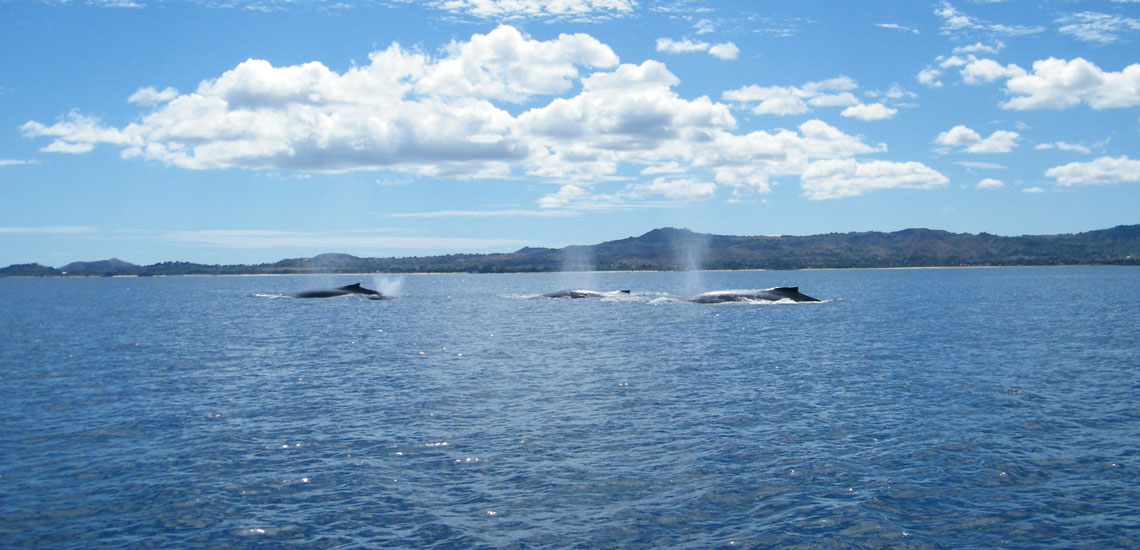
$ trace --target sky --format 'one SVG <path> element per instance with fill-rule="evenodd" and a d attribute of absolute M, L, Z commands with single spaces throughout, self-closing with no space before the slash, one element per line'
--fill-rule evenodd
<path fill-rule="evenodd" d="M 142 265 L 172 260 L 219 264 L 270 262 L 331 252 L 378 257 L 514 251 L 522 247 L 600 243 L 670 226 L 726 235 L 803 235 L 857 231 L 893 231 L 914 227 L 1004 235 L 1076 233 L 1140 221 L 1140 0 L 984 0 L 851 2 L 804 0 L 453 0 L 337 2 L 310 0 L 118 0 L 0 1 L 0 265 L 36 262 L 50 266 L 115 257 Z"/>

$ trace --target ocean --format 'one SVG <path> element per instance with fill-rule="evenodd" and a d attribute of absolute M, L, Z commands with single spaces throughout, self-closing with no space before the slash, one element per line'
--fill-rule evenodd
<path fill-rule="evenodd" d="M 1043 267 L 1031 268 L 706 272 L 0 279 L 0 548 L 1123 548 L 1140 546 L 1140 267 Z M 821 303 L 693 304 L 672 299 L 703 290 L 795 286 Z M 309 300 L 280 298 L 285 293 L 357 282 L 395 296 L 378 302 L 358 296 Z M 535 297 L 561 288 L 630 289 L 630 295 L 576 300 Z"/>

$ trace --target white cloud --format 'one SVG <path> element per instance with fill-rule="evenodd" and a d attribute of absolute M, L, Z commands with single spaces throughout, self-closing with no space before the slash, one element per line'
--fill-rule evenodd
<path fill-rule="evenodd" d="M 1140 64 L 1129 65 L 1119 72 L 1108 72 L 1102 70 L 1094 64 L 1082 58 L 1076 58 L 1069 61 L 1053 58 L 1034 62 L 1032 75 L 1028 73 L 1010 78 L 1006 84 L 1007 93 L 1014 97 L 1001 104 L 1002 108 L 1016 110 L 1043 109 L 1065 109 L 1084 102 L 1094 109 L 1121 108 L 1140 105 Z"/>
<path fill-rule="evenodd" d="M 1001 181 L 996 179 L 990 178 L 985 178 L 978 183 L 977 186 L 978 189 L 996 189 L 1001 187 L 1005 184 Z"/>
<path fill-rule="evenodd" d="M 1114 158 L 1105 156 L 1089 162 L 1075 162 L 1051 168 L 1045 171 L 1045 177 L 1055 178 L 1057 184 L 1065 187 L 1096 185 L 1104 185 L 1140 181 L 1140 160 L 1132 160 L 1125 156 Z"/>
<path fill-rule="evenodd" d="M 578 77 L 578 66 L 608 68 L 619 61 L 610 48 L 585 34 L 562 35 L 551 41 L 531 40 L 512 27 L 502 26 L 485 35 L 474 35 L 469 42 L 453 43 L 438 61 L 395 45 L 370 55 L 371 64 L 337 73 L 316 62 L 277 68 L 262 60 L 247 60 L 216 79 L 204 81 L 195 92 L 177 96 L 140 120 L 121 129 L 103 126 L 98 120 L 75 113 L 51 127 L 32 121 L 22 127 L 26 137 L 52 136 L 59 138 L 45 150 L 63 152 L 87 152 L 100 142 L 124 146 L 123 156 L 143 158 L 191 169 L 235 167 L 332 171 L 385 167 L 413 170 L 426 174 L 480 175 L 503 174 L 511 163 L 526 159 L 529 149 L 516 133 L 517 120 L 490 101 L 521 101 L 531 97 L 565 92 Z"/>
<path fill-rule="evenodd" d="M 967 161 L 960 161 L 955 164 L 971 169 L 984 170 L 1003 170 L 1007 168 L 1005 165 L 985 162 Z"/>
<path fill-rule="evenodd" d="M 849 91 L 857 88 L 855 81 L 845 75 L 827 80 L 807 83 L 802 86 L 776 86 L 764 87 L 752 85 L 724 92 L 721 97 L 726 100 L 747 104 L 754 104 L 751 109 L 756 114 L 791 115 L 809 112 L 810 106 L 847 106 L 859 103 Z"/>
<path fill-rule="evenodd" d="M 943 86 L 943 83 L 938 79 L 941 75 L 942 71 L 936 68 L 928 67 L 920 71 L 916 76 L 916 80 L 920 83 L 929 87 L 935 88 Z"/>
<path fill-rule="evenodd" d="M 958 125 L 938 135 L 935 142 L 948 147 L 959 147 L 970 153 L 1008 153 L 1016 146 L 1016 140 L 1021 136 L 1016 132 L 999 130 L 994 132 L 988 137 L 983 139 L 977 132 L 963 125 Z"/>
<path fill-rule="evenodd" d="M 866 96 L 874 98 L 885 98 L 895 100 L 913 98 L 917 97 L 917 94 L 908 90 L 902 89 L 896 82 L 888 90 L 882 91 L 878 90 L 865 92 Z"/>
<path fill-rule="evenodd" d="M 932 189 L 946 185 L 948 178 L 936 171 L 920 163 L 914 162 L 897 162 L 879 161 L 859 162 L 853 159 L 834 159 L 817 161 L 808 166 L 802 175 L 804 195 L 808 198 L 814 200 L 830 199 L 861 195 L 872 190 L 897 188 Z"/>
<path fill-rule="evenodd" d="M 633 0 L 559 0 L 555 1 L 539 0 L 443 0 L 432 3 L 438 8 L 455 13 L 462 13 L 479 18 L 496 19 L 543 18 L 585 20 L 604 19 L 623 16 L 631 14 L 638 4 Z"/>
<path fill-rule="evenodd" d="M 1004 48 L 1004 42 L 998 41 L 992 45 L 983 44 L 982 42 L 977 42 L 971 45 L 955 47 L 952 52 L 955 54 L 965 54 L 984 53 L 995 54 Z"/>
<path fill-rule="evenodd" d="M 67 153 L 76 154 L 90 152 L 98 143 L 106 143 L 123 146 L 136 145 L 141 142 L 137 137 L 118 129 L 105 127 L 98 118 L 81 115 L 77 111 L 73 111 L 51 126 L 32 121 L 25 123 L 21 128 L 24 137 L 55 137 L 56 139 L 40 150 L 47 152 Z"/>
<path fill-rule="evenodd" d="M 736 59 L 740 51 L 738 47 L 731 42 L 727 42 L 713 45 L 705 42 L 684 39 L 679 41 L 668 38 L 658 38 L 656 42 L 656 50 L 660 52 L 671 53 L 675 54 L 680 53 L 707 52 L 715 57 L 724 60 L 731 60 Z"/>
<path fill-rule="evenodd" d="M 1045 28 L 1038 26 L 1008 25 L 997 23 L 993 23 L 972 17 L 958 10 L 948 2 L 942 2 L 935 10 L 935 14 L 943 20 L 941 33 L 945 35 L 959 36 L 977 32 L 1003 36 L 1018 36 L 1043 32 Z"/>
<path fill-rule="evenodd" d="M 159 91 L 152 87 L 146 87 L 138 90 L 128 98 L 127 102 L 151 106 L 170 101 L 179 95 L 178 91 L 174 88 L 168 87 L 161 91 Z"/>
<path fill-rule="evenodd" d="M 656 42 L 656 51 L 668 53 L 686 53 L 707 51 L 709 48 L 709 44 L 705 42 L 693 41 L 688 39 L 684 39 L 679 41 L 668 38 L 658 38 Z"/>
<path fill-rule="evenodd" d="M 887 107 L 881 103 L 869 104 L 861 104 L 851 106 L 842 111 L 841 115 L 845 117 L 851 117 L 866 121 L 870 121 L 881 120 L 890 118 L 897 113 L 897 109 Z"/>
<path fill-rule="evenodd" d="M 1058 141 L 1056 142 L 1039 144 L 1034 148 L 1037 150 L 1048 150 L 1055 149 L 1067 151 L 1079 152 L 1085 154 L 1091 154 L 1091 148 L 1078 144 L 1072 144 L 1062 141 Z"/>
<path fill-rule="evenodd" d="M 694 161 L 695 166 L 711 169 L 718 183 L 732 186 L 735 193 L 767 193 L 770 189 L 770 179 L 782 176 L 801 176 L 811 162 L 820 159 L 844 159 L 867 153 L 886 151 L 885 144 L 869 145 L 819 120 L 809 120 L 798 127 L 799 132 L 780 130 L 773 133 L 758 131 L 739 136 L 721 133 L 703 149 Z"/>
<path fill-rule="evenodd" d="M 968 16 L 959 12 L 947 2 L 944 2 L 936 8 L 935 14 L 943 19 L 943 34 L 948 32 L 966 28 L 973 28 L 979 26 Z"/>
<path fill-rule="evenodd" d="M 74 111 L 50 126 L 32 120 L 22 127 L 26 138 L 53 138 L 46 151 L 86 152 L 100 144 L 119 146 L 122 156 L 191 169 L 235 168 L 303 172 L 383 170 L 396 179 L 419 175 L 482 179 L 522 176 L 562 186 L 538 203 L 545 210 L 616 209 L 647 204 L 669 205 L 711 197 L 722 186 L 736 194 L 768 192 L 774 181 L 802 177 L 807 169 L 819 160 L 854 160 L 857 156 L 887 150 L 884 144 L 868 143 L 819 120 L 808 120 L 795 128 L 739 133 L 729 105 L 706 97 L 682 98 L 674 89 L 681 81 L 660 61 L 620 64 L 610 48 L 587 35 L 563 35 L 547 41 L 533 40 L 511 27 L 504 26 L 451 44 L 436 57 L 395 45 L 369 55 L 369 64 L 337 72 L 318 62 L 276 68 L 264 60 L 249 60 L 181 95 L 146 87 L 132 95 L 133 102 L 147 108 L 142 117 L 120 129 Z M 857 107 L 845 114 L 871 120 L 893 111 L 891 107 L 859 104 L 854 80 L 844 76 L 792 87 L 747 87 L 725 93 L 725 98 L 764 112 L 768 100 L 791 102 L 792 108 Z M 618 182 L 626 186 L 609 194 L 594 192 L 594 186 Z M 855 167 L 865 180 L 887 188 L 884 176 L 866 177 L 867 166 Z M 501 103 L 525 103 L 525 111 L 512 115 Z M 520 210 L 504 210 L 495 215 L 529 215 Z"/>
<path fill-rule="evenodd" d="M 34 161 L 23 160 L 13 159 L 8 159 L 0 158 L 0 167 L 9 166 L 16 166 L 21 165 L 34 164 Z"/>
<path fill-rule="evenodd" d="M 670 88 L 680 81 L 659 62 L 647 61 L 639 65 L 622 65 L 612 73 L 597 73 L 583 80 L 581 93 L 568 99 L 559 98 L 545 106 L 529 110 L 518 117 L 520 131 L 527 136 L 533 152 L 529 174 L 554 179 L 598 179 L 614 173 L 619 162 L 624 161 L 646 164 L 675 161 L 674 147 L 684 143 L 687 148 L 695 151 L 716 132 L 733 128 L 736 124 L 727 106 L 713 102 L 705 97 L 689 100 L 681 98 Z"/>
<path fill-rule="evenodd" d="M 643 175 L 672 174 L 678 174 L 686 172 L 686 168 L 679 163 L 674 161 L 652 164 L 644 168 L 639 172 Z"/>
<path fill-rule="evenodd" d="M 1121 41 L 1120 33 L 1140 30 L 1140 19 L 1094 12 L 1081 12 L 1066 15 L 1054 20 L 1057 24 L 1061 25 L 1058 29 L 1061 33 L 1069 35 L 1083 41 L 1104 44 L 1117 42 Z"/>
<path fill-rule="evenodd" d="M 416 92 L 432 95 L 500 99 L 513 102 L 521 102 L 535 95 L 557 94 L 570 88 L 574 79 L 579 76 L 577 66 L 612 67 L 618 64 L 618 58 L 610 48 L 589 35 L 581 34 L 561 34 L 556 40 L 540 41 L 530 39 L 513 27 L 501 26 L 486 35 L 473 35 L 468 42 L 454 42 L 447 48 L 449 56 L 423 68 L 424 72 L 416 82 Z"/>
<path fill-rule="evenodd" d="M 541 208 L 563 208 L 587 198 L 591 196 L 589 191 L 582 187 L 575 185 L 570 184 L 561 186 L 557 192 L 543 197 L 538 201 Z"/>
<path fill-rule="evenodd" d="M 970 55 L 970 60 L 960 72 L 964 82 L 967 84 L 975 84 L 988 83 L 1001 78 L 1012 78 L 1025 75 L 1025 71 L 1016 65 L 1011 64 L 1004 67 L 995 61 L 990 59 L 977 59 Z"/>
<path fill-rule="evenodd" d="M 668 179 L 660 177 L 647 184 L 638 184 L 633 186 L 631 190 L 661 195 L 669 199 L 687 202 L 694 202 L 708 199 L 715 195 L 717 185 L 712 182 L 684 178 L 678 179 Z"/>
<path fill-rule="evenodd" d="M 715 57 L 724 60 L 733 60 L 737 58 L 740 52 L 739 48 L 731 42 L 726 42 L 713 45 L 709 48 L 709 53 Z"/>
<path fill-rule="evenodd" d="M 898 24 L 892 23 L 881 23 L 874 25 L 881 28 L 894 30 L 898 30 L 912 33 L 913 34 L 920 34 L 920 31 L 916 29 Z"/>
<path fill-rule="evenodd" d="M 632 183 L 615 193 L 595 193 L 586 188 L 571 184 L 563 185 L 557 192 L 546 195 L 537 201 L 540 209 L 558 209 L 553 211 L 574 213 L 582 210 L 603 211 L 621 210 L 650 206 L 672 206 L 706 200 L 714 196 L 718 185 L 713 182 L 689 178 L 673 178 L 659 177 L 648 183 Z"/>

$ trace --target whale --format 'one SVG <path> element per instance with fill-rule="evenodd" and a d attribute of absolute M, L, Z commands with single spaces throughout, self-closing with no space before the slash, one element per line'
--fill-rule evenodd
<path fill-rule="evenodd" d="M 541 296 L 551 298 L 569 298 L 573 299 L 599 297 L 614 296 L 620 294 L 629 294 L 631 290 L 619 290 L 608 292 L 604 292 L 591 290 L 573 289 L 569 289 L 546 293 Z"/>
<path fill-rule="evenodd" d="M 362 287 L 360 283 L 356 283 L 340 287 L 310 290 L 291 294 L 289 296 L 296 298 L 325 298 L 350 295 L 352 294 L 364 295 L 370 299 L 379 300 L 388 298 L 381 293 L 374 290 Z"/>
<path fill-rule="evenodd" d="M 695 303 L 710 304 L 730 302 L 759 301 L 766 301 L 773 302 L 783 300 L 789 300 L 795 302 L 820 302 L 821 300 L 802 294 L 797 287 L 774 287 L 765 289 L 723 290 L 710 291 L 682 298 L 682 300 Z"/>

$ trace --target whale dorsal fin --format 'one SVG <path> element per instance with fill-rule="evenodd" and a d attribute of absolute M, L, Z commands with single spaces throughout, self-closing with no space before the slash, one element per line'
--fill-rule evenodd
<path fill-rule="evenodd" d="M 361 288 L 361 283 L 357 283 L 348 285 L 341 287 L 341 289 L 348 290 Z"/>

